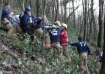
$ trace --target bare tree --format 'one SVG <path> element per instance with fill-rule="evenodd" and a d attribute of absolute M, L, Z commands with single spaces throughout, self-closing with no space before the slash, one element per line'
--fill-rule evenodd
<path fill-rule="evenodd" d="M 103 8 L 104 0 L 99 0 L 99 30 L 98 37 L 97 46 L 101 48 L 102 46 L 102 36 L 103 30 L 102 32 L 103 27 L 103 23 L 104 19 L 103 14 Z"/>
<path fill-rule="evenodd" d="M 103 49 L 103 54 L 102 65 L 101 69 L 100 74 L 105 74 L 105 41 L 104 39 Z M 104 14 L 104 28 L 105 26 L 105 13 Z M 105 39 L 105 27 L 104 29 L 104 37 Z M 105 11 L 105 7 L 104 10 Z M 104 6 L 105 6 L 105 5 L 104 4 Z"/>
<path fill-rule="evenodd" d="M 83 39 L 86 40 L 86 35 L 87 29 L 86 31 L 87 27 L 86 29 L 87 25 L 87 0 L 82 0 L 85 1 L 85 5 L 83 1 L 83 9 L 84 21 L 84 30 Z"/>

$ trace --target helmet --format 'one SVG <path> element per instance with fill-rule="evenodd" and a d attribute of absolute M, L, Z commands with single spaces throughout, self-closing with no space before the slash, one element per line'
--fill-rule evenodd
<path fill-rule="evenodd" d="M 55 26 L 53 23 L 52 28 L 56 28 L 56 24 Z"/>
<path fill-rule="evenodd" d="M 62 26 L 66 28 L 67 30 L 67 24 L 63 23 L 62 22 Z"/>
<path fill-rule="evenodd" d="M 61 26 L 60 21 L 56 21 L 55 24 L 59 26 Z"/>
<path fill-rule="evenodd" d="M 31 10 L 30 6 L 26 6 L 25 9 L 25 11 L 30 11 Z"/>

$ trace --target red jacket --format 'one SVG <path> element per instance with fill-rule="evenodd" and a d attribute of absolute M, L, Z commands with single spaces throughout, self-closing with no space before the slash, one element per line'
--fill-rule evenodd
<path fill-rule="evenodd" d="M 60 36 L 60 44 L 63 45 L 68 45 L 68 37 L 67 30 L 63 29 L 62 31 L 61 29 Z"/>

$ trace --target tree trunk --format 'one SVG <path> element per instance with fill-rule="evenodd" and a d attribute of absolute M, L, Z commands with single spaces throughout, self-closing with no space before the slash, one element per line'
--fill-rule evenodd
<path fill-rule="evenodd" d="M 58 20 L 58 17 L 59 13 L 58 15 L 59 11 L 59 2 L 60 1 L 56 0 L 56 10 L 55 21 Z"/>
<path fill-rule="evenodd" d="M 64 5 L 64 23 L 66 23 L 67 13 L 66 6 L 67 8 L 66 2 Z"/>
<path fill-rule="evenodd" d="M 83 13 L 84 15 L 84 29 L 83 40 L 86 40 L 86 33 L 87 29 L 86 31 L 87 27 L 86 29 L 87 25 L 87 0 L 85 0 L 85 5 L 83 5 L 84 7 Z"/>
<path fill-rule="evenodd" d="M 104 0 L 99 0 L 99 31 L 98 36 L 97 47 L 100 47 L 101 49 L 102 45 L 102 36 L 103 30 L 102 32 L 103 27 L 103 23 L 104 19 L 103 14 L 103 8 Z"/>
<path fill-rule="evenodd" d="M 40 5 L 39 7 L 40 3 L 39 5 L 39 0 L 36 0 L 36 9 L 37 13 L 36 11 L 37 16 L 39 15 L 39 11 Z"/>
<path fill-rule="evenodd" d="M 73 12 L 73 24 L 74 30 L 75 28 L 75 24 L 76 26 L 75 21 L 75 12 Z M 75 10 L 74 7 L 74 0 L 72 0 L 72 3 L 73 11 Z"/>
<path fill-rule="evenodd" d="M 103 46 L 103 56 L 102 65 L 101 69 L 100 74 L 105 74 L 105 44 Z M 104 14 L 104 28 L 105 26 L 105 12 Z M 104 29 L 104 39 L 105 37 L 105 27 Z M 105 39 L 104 42 L 105 43 Z M 104 11 L 105 11 L 105 10 L 104 9 Z"/>
<path fill-rule="evenodd" d="M 23 0 L 22 4 L 22 8 L 24 11 L 24 0 Z"/>

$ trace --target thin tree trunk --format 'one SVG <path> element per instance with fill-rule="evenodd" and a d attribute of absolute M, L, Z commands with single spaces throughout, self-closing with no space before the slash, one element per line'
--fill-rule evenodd
<path fill-rule="evenodd" d="M 84 15 L 84 29 L 83 40 L 86 40 L 86 33 L 87 29 L 86 31 L 87 23 L 87 0 L 85 0 L 85 6 L 84 4 L 85 9 L 84 7 L 84 13 L 83 11 Z"/>
<path fill-rule="evenodd" d="M 102 32 L 103 27 L 103 23 L 104 19 L 103 14 L 103 7 L 104 1 L 103 0 L 99 0 L 99 28 L 98 39 L 97 46 L 101 48 L 102 46 L 102 36 L 103 30 Z"/>
<path fill-rule="evenodd" d="M 58 20 L 58 17 L 59 13 L 58 15 L 59 11 L 59 2 L 60 1 L 56 0 L 56 10 L 55 21 Z"/>
<path fill-rule="evenodd" d="M 75 28 L 75 24 L 76 26 L 75 21 L 75 12 L 73 12 L 73 24 L 74 30 Z M 73 11 L 75 10 L 74 7 L 74 0 L 72 0 L 72 3 Z"/>
<path fill-rule="evenodd" d="M 39 14 L 39 10 L 40 6 L 39 7 L 40 3 L 39 5 L 39 0 L 36 0 L 36 9 L 37 13 L 36 11 L 38 17 Z"/>
<path fill-rule="evenodd" d="M 64 5 L 64 23 L 66 23 L 67 13 L 66 6 L 67 8 L 66 2 Z"/>
<path fill-rule="evenodd" d="M 105 44 L 103 46 L 103 54 L 102 65 L 101 69 L 100 74 L 105 74 Z M 104 28 L 105 26 L 105 12 L 104 14 Z M 105 37 L 105 27 L 104 29 L 104 39 Z M 104 42 L 105 43 L 105 39 Z M 105 11 L 105 10 L 104 9 L 104 11 Z"/>

